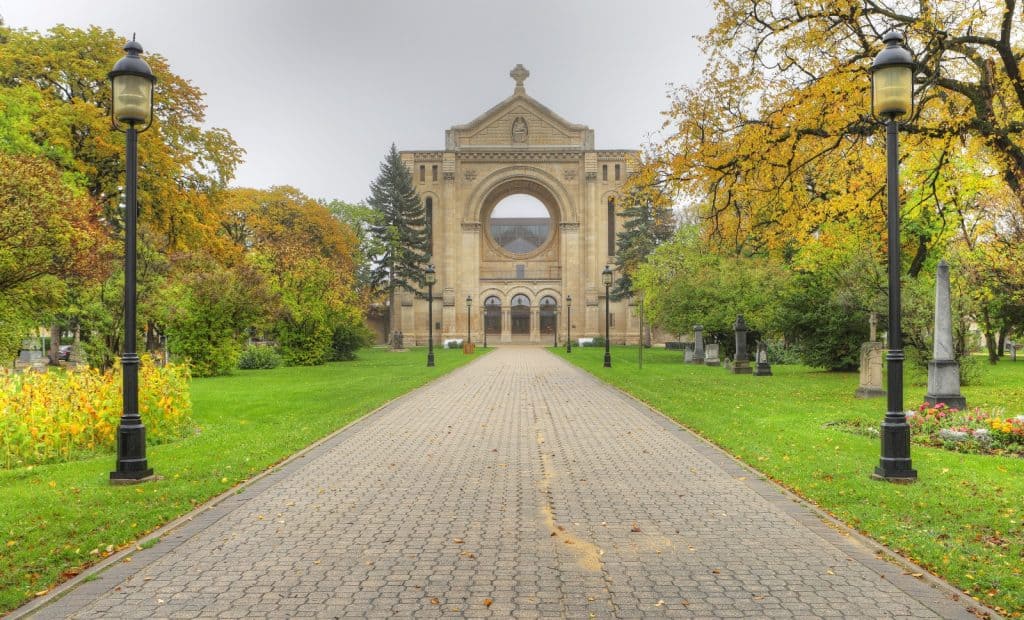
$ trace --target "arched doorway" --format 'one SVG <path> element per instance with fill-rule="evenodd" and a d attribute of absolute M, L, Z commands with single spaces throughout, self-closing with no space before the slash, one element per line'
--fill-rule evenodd
<path fill-rule="evenodd" d="M 511 333 L 513 336 L 520 335 L 530 336 L 530 300 L 525 294 L 517 294 L 512 297 L 510 317 L 511 321 Z"/>
<path fill-rule="evenodd" d="M 492 335 L 500 335 L 502 328 L 501 323 L 502 319 L 501 314 L 501 300 L 496 296 L 488 296 L 485 301 L 485 308 L 484 321 L 486 333 Z"/>
<path fill-rule="evenodd" d="M 556 318 L 557 302 L 552 296 L 545 296 L 540 301 L 539 305 L 540 311 L 539 310 L 540 333 L 543 335 L 552 335 L 557 326 Z"/>

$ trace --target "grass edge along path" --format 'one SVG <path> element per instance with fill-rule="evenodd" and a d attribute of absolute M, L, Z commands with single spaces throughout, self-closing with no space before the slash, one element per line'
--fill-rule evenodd
<path fill-rule="evenodd" d="M 465 355 L 459 350 L 435 349 L 436 367 L 427 369 L 425 349 L 396 354 L 384 349 L 361 350 L 357 360 L 314 367 L 295 367 L 253 371 L 237 371 L 231 376 L 192 380 L 193 415 L 200 431 L 195 435 L 173 443 L 147 447 L 147 459 L 162 479 L 138 485 L 111 486 L 107 479 L 115 458 L 113 454 L 77 461 L 0 471 L 0 616 L 49 591 L 170 522 L 272 468 L 299 451 L 322 440 L 395 399 L 463 365 L 482 353 Z"/>
<path fill-rule="evenodd" d="M 774 377 L 735 376 L 724 369 L 683 363 L 681 351 L 646 350 L 643 370 L 638 369 L 636 347 L 612 347 L 613 368 L 603 369 L 603 348 L 550 351 L 652 407 L 854 529 L 931 571 L 978 601 L 1013 619 L 1024 616 L 1024 458 L 971 455 L 912 445 L 912 462 L 920 477 L 916 484 L 896 485 L 869 478 L 880 456 L 879 439 L 823 426 L 836 420 L 882 423 L 886 399 L 855 399 L 858 374 L 821 372 L 801 366 L 773 366 Z M 1001 407 L 1014 416 L 1024 401 L 1024 365 L 1001 364 L 994 368 L 985 367 L 978 383 L 963 389 L 970 406 Z M 905 406 L 915 407 L 926 388 L 913 378 L 905 387 Z"/>

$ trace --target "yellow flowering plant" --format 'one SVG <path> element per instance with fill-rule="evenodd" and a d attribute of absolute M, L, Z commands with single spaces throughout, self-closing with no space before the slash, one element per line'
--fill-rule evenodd
<path fill-rule="evenodd" d="M 115 449 L 116 432 L 122 409 L 122 374 L 118 364 L 112 369 L 102 373 L 91 368 L 43 373 L 0 374 L 0 467 L 7 468 L 77 459 Z M 183 437 L 194 430 L 189 389 L 190 374 L 187 366 L 179 365 L 158 366 L 150 356 L 144 354 L 140 368 L 139 407 L 146 429 L 148 443 L 163 443 Z"/>

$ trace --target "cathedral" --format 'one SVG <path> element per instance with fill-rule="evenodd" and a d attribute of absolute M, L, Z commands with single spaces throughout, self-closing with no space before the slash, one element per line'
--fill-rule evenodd
<path fill-rule="evenodd" d="M 402 332 L 406 344 L 426 345 L 428 338 L 428 304 L 433 304 L 434 342 L 471 337 L 474 343 L 564 344 L 568 334 L 575 338 L 604 336 L 606 303 L 602 271 L 614 263 L 615 241 L 621 222 L 615 219 L 621 188 L 640 154 L 635 150 L 596 150 L 593 129 L 566 121 L 526 93 L 524 82 L 530 73 L 520 64 L 509 73 L 515 82 L 513 94 L 468 123 L 446 130 L 444 150 L 400 152 L 423 202 L 432 234 L 430 251 L 437 275 L 431 300 L 404 293 L 397 296 L 394 328 Z M 632 299 L 622 299 L 608 305 L 612 343 L 637 342 L 640 334 L 639 312 Z"/>

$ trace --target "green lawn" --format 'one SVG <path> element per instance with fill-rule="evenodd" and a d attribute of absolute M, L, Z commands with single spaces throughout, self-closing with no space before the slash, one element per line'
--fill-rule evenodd
<path fill-rule="evenodd" d="M 879 440 L 823 426 L 834 420 L 882 421 L 886 407 L 885 398 L 861 400 L 852 397 L 859 380 L 855 373 L 827 373 L 800 366 L 773 366 L 774 377 L 734 375 L 721 368 L 683 364 L 681 351 L 645 350 L 643 370 L 638 369 L 636 348 L 613 347 L 613 368 L 602 368 L 603 348 L 553 351 L 656 408 L 852 526 L 928 568 L 986 604 L 1001 609 L 1011 618 L 1024 616 L 1024 458 L 967 455 L 913 445 L 911 458 L 920 480 L 912 485 L 897 485 L 869 479 L 879 457 Z M 1012 363 L 1007 360 L 992 368 L 986 364 L 978 381 L 962 390 L 970 407 L 1003 407 L 1008 415 L 1024 414 L 1024 362 Z M 927 390 L 917 374 L 905 388 L 905 408 L 917 407 Z"/>
<path fill-rule="evenodd" d="M 396 397 L 473 359 L 458 350 L 436 350 L 436 367 L 425 368 L 426 350 L 397 353 L 377 349 L 360 351 L 359 360 L 313 367 L 236 372 L 233 376 L 193 380 L 192 391 L 194 417 L 201 430 L 195 437 L 147 449 L 148 462 L 163 479 L 142 485 L 110 486 L 107 478 L 114 464 L 114 455 L 73 462 L 0 471 L 0 615 L 75 573 L 167 522 Z"/>

